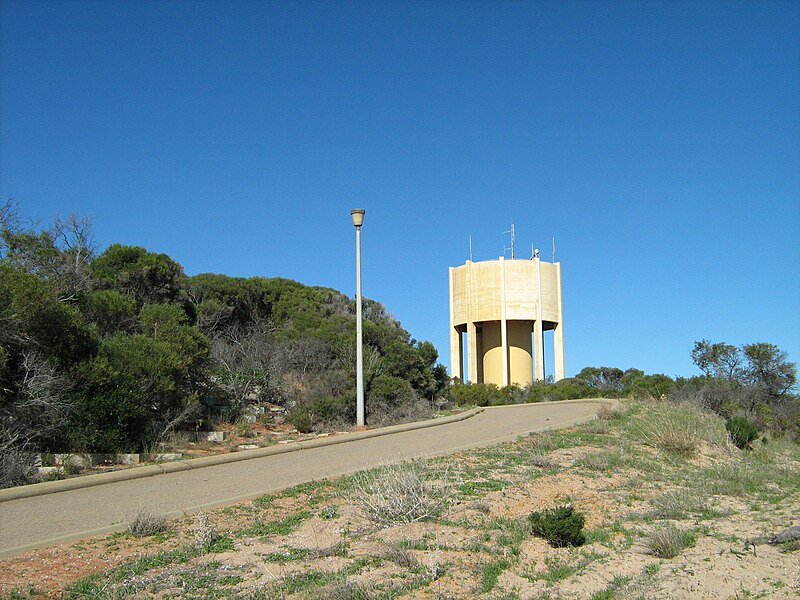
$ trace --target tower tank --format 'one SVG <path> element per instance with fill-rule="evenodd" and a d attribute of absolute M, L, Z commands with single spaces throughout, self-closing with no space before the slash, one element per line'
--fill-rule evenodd
<path fill-rule="evenodd" d="M 544 379 L 544 353 L 543 332 L 553 330 L 554 380 L 564 379 L 564 351 L 561 276 L 560 262 L 542 262 L 537 253 L 531 260 L 504 259 L 474 262 L 469 260 L 462 266 L 449 268 L 451 349 L 451 376 L 474 383 L 492 383 L 502 387 L 511 384 L 528 385 L 534 380 Z M 463 334 L 467 339 L 467 374 L 464 373 Z"/>

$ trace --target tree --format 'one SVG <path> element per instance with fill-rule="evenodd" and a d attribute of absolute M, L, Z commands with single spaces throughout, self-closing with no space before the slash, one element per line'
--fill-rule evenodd
<path fill-rule="evenodd" d="M 797 373 L 796 364 L 787 360 L 787 354 L 779 349 L 776 345 L 762 342 L 742 345 L 742 352 L 747 362 L 744 372 L 744 379 L 750 384 L 762 390 L 769 398 L 778 398 L 790 392 L 797 382 Z"/>
<path fill-rule="evenodd" d="M 618 391 L 622 389 L 624 373 L 621 369 L 608 367 L 586 367 L 577 374 L 575 378 L 585 380 L 590 386 L 599 390 L 610 391 Z"/>
<path fill-rule="evenodd" d="M 713 377 L 725 379 L 732 381 L 737 381 L 741 374 L 742 357 L 739 349 L 735 346 L 721 342 L 717 343 L 712 343 L 707 340 L 695 341 L 694 348 L 691 353 L 693 361 L 707 377 Z"/>
<path fill-rule="evenodd" d="M 172 303 L 178 301 L 185 277 L 181 266 L 165 254 L 152 253 L 141 247 L 112 244 L 90 264 L 91 272 L 98 285 L 105 289 L 115 289 L 136 299 L 139 305 L 149 304 Z"/>

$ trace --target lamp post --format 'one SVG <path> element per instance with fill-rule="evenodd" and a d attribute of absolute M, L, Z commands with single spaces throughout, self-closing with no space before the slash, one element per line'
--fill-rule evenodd
<path fill-rule="evenodd" d="M 365 209 L 351 209 L 351 215 L 356 231 L 356 306 L 357 328 L 356 340 L 357 410 L 356 420 L 359 427 L 363 427 L 365 423 L 364 391 L 363 380 L 362 303 L 361 276 L 361 227 L 363 223 L 365 213 Z"/>

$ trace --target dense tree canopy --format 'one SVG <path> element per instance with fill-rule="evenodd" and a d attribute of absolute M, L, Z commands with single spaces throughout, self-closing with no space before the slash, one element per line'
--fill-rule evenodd
<path fill-rule="evenodd" d="M 187 278 L 181 266 L 170 257 L 135 246 L 113 244 L 95 256 L 88 221 L 73 216 L 39 232 L 24 225 L 11 202 L 0 206 L 0 448 L 112 452 L 137 450 L 156 443 L 166 433 L 190 423 L 206 422 L 213 414 L 236 420 L 251 403 L 270 402 L 291 411 L 304 410 L 319 417 L 348 417 L 355 384 L 355 305 L 352 299 L 333 289 L 307 286 L 285 278 L 236 278 L 207 273 Z M 368 402 L 391 411 L 402 404 L 434 399 L 449 383 L 432 343 L 415 341 L 377 302 L 365 298 L 363 309 Z"/>

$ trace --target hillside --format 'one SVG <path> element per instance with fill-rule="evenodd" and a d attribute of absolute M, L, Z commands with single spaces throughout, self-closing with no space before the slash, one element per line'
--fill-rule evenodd
<path fill-rule="evenodd" d="M 34 452 L 133 452 L 158 448 L 180 429 L 201 430 L 219 422 L 236 423 L 254 405 L 278 407 L 301 432 L 352 423 L 355 404 L 355 302 L 340 292 L 281 278 L 237 278 L 213 274 L 186 276 L 181 265 L 165 254 L 151 252 L 141 247 L 113 244 L 95 256 L 88 222 L 74 217 L 43 230 L 27 228 L 8 202 L 0 210 L 0 487 L 32 481 Z M 374 425 L 430 416 L 433 401 L 449 383 L 444 367 L 437 364 L 437 352 L 431 343 L 415 341 L 378 301 L 364 299 L 365 384 L 369 417 Z"/>
<path fill-rule="evenodd" d="M 770 544 L 771 536 L 794 525 L 800 510 L 800 453 L 795 443 L 766 438 L 747 451 L 732 446 L 720 419 L 697 409 L 661 403 L 623 402 L 621 409 L 601 413 L 601 419 L 577 428 L 525 436 L 513 442 L 436 459 L 386 467 L 330 481 L 313 482 L 273 495 L 160 525 L 155 515 L 139 514 L 136 530 L 39 551 L 0 561 L 2 592 L 27 599 L 47 593 L 67 598 L 206 597 L 255 599 L 276 598 L 573 598 L 595 600 L 634 598 L 795 598 L 800 590 L 797 541 Z M 530 513 L 568 505 L 585 518 L 582 536 L 574 545 L 554 546 L 532 532 Z"/>

